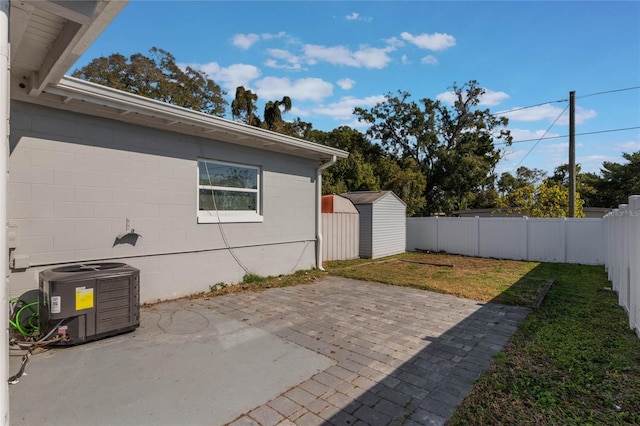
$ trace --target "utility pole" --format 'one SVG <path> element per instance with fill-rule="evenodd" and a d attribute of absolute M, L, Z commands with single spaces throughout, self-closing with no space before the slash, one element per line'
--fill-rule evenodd
<path fill-rule="evenodd" d="M 569 102 L 570 100 L 569 113 L 569 171 L 568 169 L 569 177 L 569 211 L 568 215 L 571 219 L 575 217 L 576 180 L 575 171 L 576 167 L 575 160 L 575 91 L 570 91 L 570 95 Z"/>

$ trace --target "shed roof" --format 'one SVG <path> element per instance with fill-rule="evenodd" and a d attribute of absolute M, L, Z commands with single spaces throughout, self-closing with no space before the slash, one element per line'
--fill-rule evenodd
<path fill-rule="evenodd" d="M 362 191 L 352 192 L 340 194 L 342 196 L 352 201 L 355 205 L 362 204 L 374 204 L 383 198 L 384 198 L 390 194 L 394 197 L 401 203 L 406 206 L 403 200 L 401 199 L 392 191 L 384 190 L 386 191 Z"/>
<path fill-rule="evenodd" d="M 322 213 L 346 213 L 357 214 L 359 213 L 352 202 L 348 199 L 339 195 L 333 194 L 322 196 Z"/>

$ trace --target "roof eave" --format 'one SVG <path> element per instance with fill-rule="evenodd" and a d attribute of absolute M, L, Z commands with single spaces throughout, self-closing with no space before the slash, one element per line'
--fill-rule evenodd
<path fill-rule="evenodd" d="M 72 100 L 86 102 L 108 108 L 118 110 L 121 117 L 133 113 L 161 119 L 171 131 L 180 132 L 179 128 L 174 124 L 182 124 L 201 129 L 203 138 L 218 139 L 223 135 L 231 136 L 224 141 L 234 143 L 245 142 L 239 144 L 247 145 L 254 142 L 256 147 L 267 150 L 281 152 L 316 159 L 320 161 L 329 160 L 334 156 L 338 158 L 347 158 L 349 154 L 345 151 L 262 129 L 155 100 L 68 76 L 64 76 L 57 84 L 47 86 L 44 92 L 61 97 L 61 104 L 69 104 Z"/>

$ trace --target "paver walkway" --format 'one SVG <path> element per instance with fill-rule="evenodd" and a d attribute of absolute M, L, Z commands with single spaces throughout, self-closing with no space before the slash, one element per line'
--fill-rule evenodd
<path fill-rule="evenodd" d="M 419 290 L 328 276 L 319 282 L 309 285 L 277 289 L 258 293 L 235 294 L 196 302 L 209 305 L 219 312 L 329 357 L 335 364 L 266 403 L 238 417 L 231 425 L 340 425 L 443 425 L 472 387 L 472 383 L 492 362 L 493 356 L 500 351 L 529 311 L 525 308 L 478 302 L 472 300 Z"/>

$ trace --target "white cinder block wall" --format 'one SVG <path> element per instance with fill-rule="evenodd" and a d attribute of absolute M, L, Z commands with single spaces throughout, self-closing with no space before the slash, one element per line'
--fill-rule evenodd
<path fill-rule="evenodd" d="M 9 171 L 8 210 L 9 225 L 16 236 L 13 254 L 30 265 L 26 270 L 12 270 L 10 274 L 10 293 L 12 298 L 38 286 L 39 271 L 62 264 L 91 261 L 120 261 L 141 269 L 141 298 L 143 302 L 172 298 L 206 290 L 217 282 L 239 282 L 245 272 L 227 249 L 219 224 L 197 224 L 197 158 L 203 158 L 261 166 L 261 203 L 264 222 L 222 224 L 223 231 L 236 256 L 251 272 L 262 275 L 284 274 L 314 266 L 315 252 L 315 172 L 317 164 L 311 160 L 122 123 L 114 121 L 12 101 Z M 142 236 L 135 245 L 114 244 L 118 234 L 126 230 L 127 218 L 130 227 Z"/>

